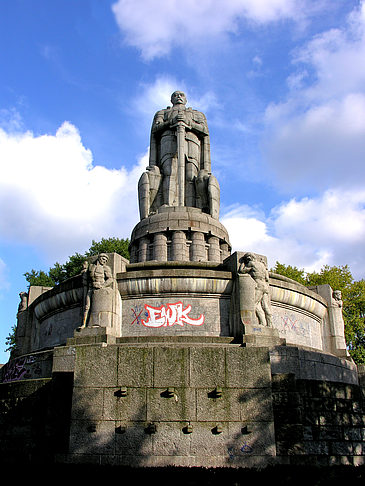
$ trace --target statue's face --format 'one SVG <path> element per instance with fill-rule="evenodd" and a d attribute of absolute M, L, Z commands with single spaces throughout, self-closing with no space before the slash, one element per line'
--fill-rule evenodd
<path fill-rule="evenodd" d="M 171 96 L 171 103 L 172 101 L 173 105 L 180 104 L 186 104 L 187 100 L 185 95 L 183 92 L 179 91 L 175 91 Z"/>
<path fill-rule="evenodd" d="M 107 263 L 108 259 L 106 256 L 102 255 L 99 257 L 99 261 L 101 265 L 105 265 Z"/>

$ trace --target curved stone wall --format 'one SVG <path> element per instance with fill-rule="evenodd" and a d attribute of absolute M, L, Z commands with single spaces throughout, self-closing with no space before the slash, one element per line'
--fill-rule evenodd
<path fill-rule="evenodd" d="M 327 303 L 322 297 L 296 282 L 290 279 L 270 273 L 270 287 L 273 312 L 273 325 L 279 332 L 279 336 L 286 339 L 287 344 L 298 345 L 320 350 L 324 350 L 325 346 L 323 337 L 324 333 L 324 325 L 323 320 L 327 312 Z"/>
<path fill-rule="evenodd" d="M 117 274 L 117 283 L 121 301 L 120 319 L 121 328 L 115 331 L 115 336 L 169 336 L 173 335 L 192 336 L 233 336 L 230 322 L 234 284 L 233 274 L 226 265 L 209 262 L 144 262 L 127 265 L 126 271 Z M 328 332 L 327 303 L 320 295 L 289 279 L 270 273 L 270 288 L 273 317 L 273 327 L 278 330 L 280 338 L 284 338 L 289 344 L 330 352 L 330 348 L 326 345 Z M 81 325 L 83 292 L 81 277 L 77 276 L 57 286 L 38 297 L 30 306 L 28 312 L 31 334 L 25 351 L 29 352 L 63 344 L 72 337 L 75 329 Z"/>

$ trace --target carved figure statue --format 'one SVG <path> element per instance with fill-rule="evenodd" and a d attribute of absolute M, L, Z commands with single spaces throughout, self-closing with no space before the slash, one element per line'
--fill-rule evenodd
<path fill-rule="evenodd" d="M 142 219 L 155 212 L 161 206 L 179 206 L 198 207 L 209 214 L 218 219 L 219 213 L 219 186 L 217 180 L 211 175 L 210 142 L 206 118 L 203 113 L 186 106 L 187 100 L 185 94 L 180 91 L 175 91 L 171 96 L 172 105 L 156 113 L 151 128 L 149 165 L 146 172 L 141 176 L 138 187 L 139 192 L 140 214 Z"/>
<path fill-rule="evenodd" d="M 337 307 L 341 307 L 343 306 L 342 295 L 341 291 L 339 290 L 334 290 L 332 294 L 332 304 Z"/>
<path fill-rule="evenodd" d="M 269 273 L 266 264 L 259 259 L 258 256 L 252 253 L 247 253 L 242 257 L 242 262 L 237 273 L 248 274 L 255 280 L 255 311 L 260 325 L 265 326 L 272 327 L 272 318 L 271 303 L 269 291 Z"/>
<path fill-rule="evenodd" d="M 28 305 L 28 293 L 23 291 L 23 292 L 18 293 L 21 300 L 18 307 L 18 312 L 21 312 L 27 309 Z"/>
<path fill-rule="evenodd" d="M 103 296 L 98 294 L 103 291 L 108 293 L 113 291 L 112 288 L 115 280 L 113 276 L 110 268 L 107 264 L 109 258 L 107 254 L 100 253 L 95 263 L 84 262 L 83 269 L 81 273 L 82 275 L 84 294 L 84 301 L 83 303 L 84 307 L 83 320 L 82 324 L 78 329 L 88 327 L 90 310 L 94 302 L 98 297 L 103 299 Z M 94 323 L 92 327 L 100 327 Z"/>

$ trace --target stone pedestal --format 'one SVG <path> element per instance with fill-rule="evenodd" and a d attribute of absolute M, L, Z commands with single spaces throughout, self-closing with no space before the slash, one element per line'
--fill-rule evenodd
<path fill-rule="evenodd" d="M 243 342 L 246 347 L 259 347 L 263 346 L 271 348 L 276 346 L 285 345 L 286 343 L 285 338 L 280 338 L 278 330 L 270 327 L 266 327 L 257 325 L 243 324 Z"/>
<path fill-rule="evenodd" d="M 135 227 L 132 233 L 130 247 L 131 263 L 136 263 L 155 260 L 160 261 L 196 261 L 221 263 L 230 255 L 231 247 L 227 231 L 220 222 L 198 208 L 190 207 L 160 207 L 157 212 L 141 220 Z"/>

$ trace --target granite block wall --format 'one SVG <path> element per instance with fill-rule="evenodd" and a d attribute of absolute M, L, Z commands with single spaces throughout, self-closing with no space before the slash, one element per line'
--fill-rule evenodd
<path fill-rule="evenodd" d="M 106 464 L 126 464 L 154 466 L 178 465 L 182 466 L 223 467 L 228 465 L 249 466 L 268 464 L 275 455 L 275 449 L 271 389 L 270 361 L 267 349 L 248 349 L 236 346 L 151 345 L 117 345 L 79 346 L 76 351 L 74 392 L 73 397 L 69 454 L 65 460 L 72 462 L 87 461 Z"/>

